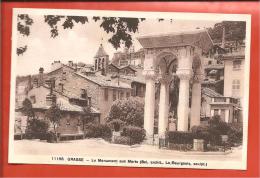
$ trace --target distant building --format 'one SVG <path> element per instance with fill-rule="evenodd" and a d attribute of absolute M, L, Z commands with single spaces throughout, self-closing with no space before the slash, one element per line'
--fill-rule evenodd
<path fill-rule="evenodd" d="M 142 48 L 135 52 L 134 49 L 134 47 L 133 47 L 129 49 L 125 48 L 124 52 L 118 51 L 120 52 L 115 52 L 113 57 L 112 59 L 112 63 L 117 66 L 125 66 L 130 65 L 138 67 L 143 67 L 145 55 L 144 53 L 144 49 L 142 49 Z"/>

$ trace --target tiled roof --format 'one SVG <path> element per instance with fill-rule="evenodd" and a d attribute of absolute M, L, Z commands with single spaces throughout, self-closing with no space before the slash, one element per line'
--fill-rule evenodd
<path fill-rule="evenodd" d="M 111 79 L 111 76 L 110 75 L 104 76 L 96 73 L 95 75 L 84 75 L 80 73 L 77 72 L 76 74 L 82 77 L 99 85 L 105 87 L 122 88 L 127 89 L 131 89 L 131 85 L 128 84 L 121 81 L 119 81 L 119 86 L 118 84 L 118 80 L 116 79 Z"/>
<path fill-rule="evenodd" d="M 211 38 L 206 30 L 198 30 L 194 31 L 184 32 L 178 33 L 162 34 L 156 35 L 144 36 L 137 38 L 140 43 L 143 47 L 144 48 L 155 48 L 168 47 L 177 46 L 194 45 L 200 47 L 203 51 L 208 52 L 208 51 L 213 45 L 212 39 Z"/>
<path fill-rule="evenodd" d="M 95 57 L 99 57 L 108 56 L 108 55 L 105 51 L 102 44 L 100 44 L 99 48 L 95 56 Z"/>
<path fill-rule="evenodd" d="M 209 88 L 202 88 L 202 94 L 204 94 L 211 97 L 221 97 L 224 96 L 220 94 L 213 90 Z"/>
<path fill-rule="evenodd" d="M 76 105 L 72 104 L 67 100 L 63 98 L 57 98 L 57 104 L 61 110 L 62 111 L 79 112 L 83 112 L 83 107 Z M 44 102 L 39 102 L 32 104 L 33 108 L 36 109 L 42 109 L 46 110 L 50 108 L 50 106 L 46 105 L 46 104 L 45 100 Z M 91 113 L 99 113 L 101 112 L 97 109 L 93 107 L 91 107 Z"/>
<path fill-rule="evenodd" d="M 126 75 L 122 75 L 119 77 L 130 81 L 141 83 L 144 84 L 146 83 L 145 78 L 144 76 L 132 76 Z"/>

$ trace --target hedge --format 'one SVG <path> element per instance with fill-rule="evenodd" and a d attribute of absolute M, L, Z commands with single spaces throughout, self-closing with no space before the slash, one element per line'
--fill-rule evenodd
<path fill-rule="evenodd" d="M 87 124 L 85 127 L 85 137 L 94 138 L 99 138 L 110 139 L 112 137 L 112 133 L 111 129 L 108 125 L 102 124 L 94 124 L 90 123 L 92 124 Z"/>
<path fill-rule="evenodd" d="M 123 128 L 123 131 L 121 135 L 127 137 L 129 137 L 131 141 L 131 144 L 137 144 L 141 143 L 144 139 L 146 134 L 145 135 L 145 130 L 143 128 L 132 126 L 127 126 Z"/>
<path fill-rule="evenodd" d="M 193 142 L 194 134 L 192 132 L 176 131 L 172 131 L 168 132 L 168 135 L 169 143 L 180 144 L 193 144 Z"/>

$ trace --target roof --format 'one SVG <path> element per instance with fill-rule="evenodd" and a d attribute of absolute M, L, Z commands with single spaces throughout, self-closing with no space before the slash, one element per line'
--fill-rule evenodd
<path fill-rule="evenodd" d="M 143 47 L 144 48 L 160 48 L 164 47 L 181 46 L 189 45 L 196 46 L 200 47 L 204 52 L 208 52 L 212 47 L 213 43 L 211 38 L 206 30 L 195 30 L 197 31 L 182 32 L 178 33 L 162 34 L 146 36 L 142 36 L 138 38 L 137 38 L 140 43 Z"/>
<path fill-rule="evenodd" d="M 84 78 L 97 84 L 100 86 L 105 87 L 119 88 L 126 89 L 131 89 L 131 85 L 128 84 L 121 81 L 117 82 L 119 81 L 116 79 L 111 79 L 111 76 L 110 75 L 104 76 L 105 75 L 100 75 L 96 73 L 96 75 L 84 75 L 80 73 L 76 72 L 78 73 L 74 73 Z"/>
<path fill-rule="evenodd" d="M 120 78 L 132 81 L 132 82 L 136 82 L 144 84 L 146 84 L 145 77 L 143 76 L 134 76 L 124 75 L 120 75 Z"/>
<path fill-rule="evenodd" d="M 207 87 L 203 88 L 202 89 L 202 94 L 204 94 L 210 97 L 222 97 L 224 96 L 220 94 L 213 90 L 209 88 L 205 88 Z"/>
<path fill-rule="evenodd" d="M 105 51 L 102 44 L 100 44 L 99 48 L 95 56 L 95 58 L 99 57 L 108 56 L 108 55 Z"/>
<path fill-rule="evenodd" d="M 119 69 L 129 68 L 134 71 L 136 72 L 136 70 L 133 66 L 129 65 L 127 65 L 119 67 Z"/>

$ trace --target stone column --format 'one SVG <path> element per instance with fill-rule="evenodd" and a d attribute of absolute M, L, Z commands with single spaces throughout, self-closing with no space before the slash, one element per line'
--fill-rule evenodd
<path fill-rule="evenodd" d="M 177 112 L 178 115 L 177 128 L 178 131 L 188 131 L 188 124 L 189 106 L 189 81 L 191 76 L 187 74 L 178 74 L 179 78 L 180 78 L 179 91 L 179 98 Z"/>
<path fill-rule="evenodd" d="M 201 87 L 202 75 L 195 75 L 193 81 L 192 91 L 191 110 L 191 117 L 190 128 L 192 128 L 194 126 L 200 125 L 200 120 L 201 102 Z"/>
<path fill-rule="evenodd" d="M 146 78 L 146 86 L 145 97 L 144 116 L 144 128 L 146 131 L 146 136 L 147 138 L 151 138 L 153 136 L 154 132 L 154 117 L 155 99 L 155 74 L 153 70 L 145 71 L 144 70 L 144 74 Z"/>
<path fill-rule="evenodd" d="M 160 95 L 159 110 L 159 114 L 158 129 L 158 133 L 160 138 L 165 138 L 165 134 L 168 127 L 168 123 L 169 105 L 169 85 L 171 81 L 172 77 L 169 75 L 162 75 L 160 79 L 161 86 L 160 87 Z"/>
<path fill-rule="evenodd" d="M 192 61 L 193 51 L 192 47 L 188 46 L 186 46 L 179 50 L 178 64 L 178 68 L 176 72 L 176 73 L 180 80 L 179 87 L 179 95 L 177 113 L 178 117 L 177 124 L 177 130 L 180 131 L 188 131 L 188 126 L 189 106 L 189 84 L 192 72 Z"/>

